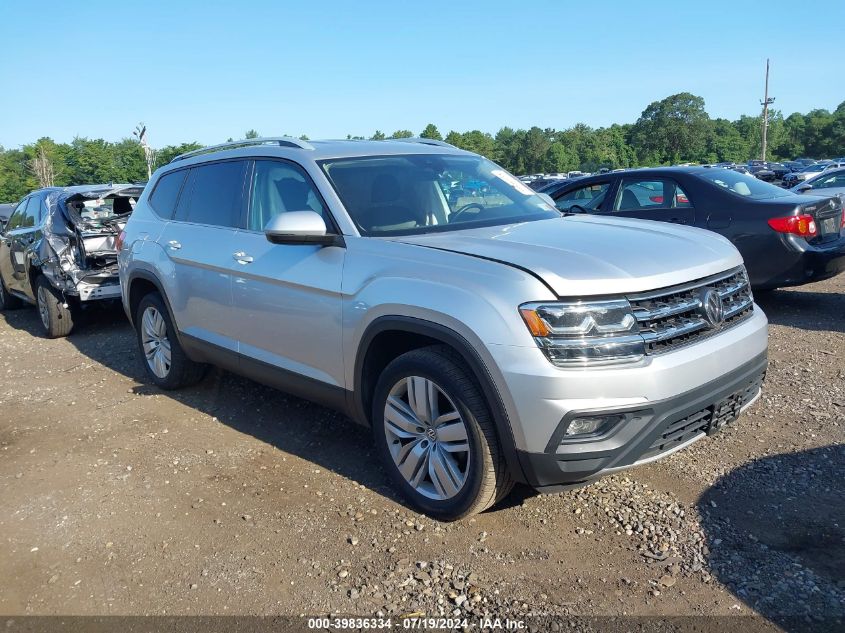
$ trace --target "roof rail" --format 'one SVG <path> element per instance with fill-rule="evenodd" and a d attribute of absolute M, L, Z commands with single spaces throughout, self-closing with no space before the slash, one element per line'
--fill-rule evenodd
<path fill-rule="evenodd" d="M 457 147 L 444 141 L 433 139 L 417 137 L 406 138 L 384 139 L 388 140 L 412 143 L 453 148 L 458 149 Z"/>
<path fill-rule="evenodd" d="M 308 150 L 313 150 L 314 148 L 310 143 L 293 137 L 267 137 L 265 138 L 245 139 L 206 147 L 184 153 L 175 157 L 170 161 L 171 163 L 177 161 L 204 154 L 236 148 L 264 145 L 277 145 L 281 147 L 293 147 Z"/>

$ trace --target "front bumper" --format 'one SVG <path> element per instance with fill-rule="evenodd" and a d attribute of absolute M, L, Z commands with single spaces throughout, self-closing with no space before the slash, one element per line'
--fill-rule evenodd
<path fill-rule="evenodd" d="M 756 363 L 764 371 L 768 346 L 768 322 L 762 310 L 756 305 L 750 317 L 736 325 L 700 341 L 663 354 L 651 355 L 636 363 L 579 369 L 563 369 L 553 366 L 538 347 L 487 345 L 491 358 L 488 363 L 504 407 L 515 451 L 513 467 L 521 471 L 513 473 L 519 481 L 537 487 L 580 482 L 599 475 L 608 468 L 632 465 L 646 454 L 662 422 L 672 423 L 668 417 L 675 409 L 698 405 L 701 391 L 713 396 L 695 411 L 718 403 L 720 387 L 728 394 L 740 389 L 744 369 Z M 627 419 L 605 435 L 561 443 L 564 428 L 570 418 L 589 412 L 625 412 Z M 627 415 L 637 411 L 652 411 L 638 416 Z"/>
<path fill-rule="evenodd" d="M 765 352 L 744 365 L 702 386 L 677 396 L 643 406 L 603 409 L 574 410 L 564 416 L 543 453 L 517 451 L 528 484 L 540 490 L 553 491 L 586 482 L 617 471 L 647 463 L 674 453 L 706 435 L 711 435 L 730 423 L 759 396 L 767 365 L 767 356 Z M 604 436 L 579 440 L 565 440 L 563 433 L 570 419 L 583 415 L 621 415 L 624 419 Z"/>

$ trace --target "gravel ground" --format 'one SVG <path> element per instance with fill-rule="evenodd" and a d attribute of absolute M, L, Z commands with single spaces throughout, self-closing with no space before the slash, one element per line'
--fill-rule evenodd
<path fill-rule="evenodd" d="M 543 496 L 519 488 L 493 510 L 460 523 L 442 524 L 410 511 L 392 491 L 376 463 L 367 431 L 332 412 L 218 370 L 196 388 L 168 394 L 146 385 L 131 330 L 118 311 L 95 312 L 68 340 L 42 339 L 34 309 L 0 314 L 0 602 L 0 613 L 8 615 L 245 614 L 404 614 L 531 617 L 694 615 L 757 616 L 754 620 L 796 630 L 811 625 L 840 625 L 845 612 L 845 507 L 843 489 L 845 398 L 845 276 L 799 289 L 773 292 L 757 298 L 771 320 L 770 369 L 761 400 L 732 426 L 662 461 L 566 493 Z"/>

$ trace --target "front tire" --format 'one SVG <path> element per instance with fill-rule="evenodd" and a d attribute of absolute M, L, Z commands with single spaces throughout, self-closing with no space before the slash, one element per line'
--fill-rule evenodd
<path fill-rule="evenodd" d="M 483 511 L 508 492 L 513 485 L 500 449 L 489 406 L 460 356 L 446 346 L 433 346 L 408 352 L 393 360 L 381 374 L 374 393 L 372 419 L 375 443 L 385 468 L 393 484 L 413 506 L 436 519 L 452 521 Z"/>
<path fill-rule="evenodd" d="M 207 368 L 205 364 L 195 362 L 188 358 L 180 344 L 168 311 L 160 294 L 155 291 L 146 295 L 141 299 L 135 317 L 136 335 L 144 367 L 150 380 L 163 390 L 174 390 L 197 383 L 203 378 Z"/>
<path fill-rule="evenodd" d="M 59 338 L 68 336 L 74 327 L 73 312 L 63 296 L 53 287 L 45 276 L 41 275 L 36 279 L 36 304 L 42 325 L 48 338 Z"/>

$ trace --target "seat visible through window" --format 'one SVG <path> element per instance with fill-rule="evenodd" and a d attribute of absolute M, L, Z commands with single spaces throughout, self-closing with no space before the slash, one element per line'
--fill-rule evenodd
<path fill-rule="evenodd" d="M 278 161 L 263 160 L 256 161 L 253 176 L 252 194 L 248 226 L 250 230 L 263 231 L 267 224 L 274 216 L 285 212 L 310 210 L 320 214 L 329 226 L 329 219 L 318 194 L 304 172 L 299 168 L 291 164 Z"/>

